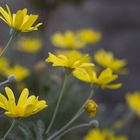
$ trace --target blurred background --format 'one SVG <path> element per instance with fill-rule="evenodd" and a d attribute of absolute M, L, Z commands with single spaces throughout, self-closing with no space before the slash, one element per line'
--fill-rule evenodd
<path fill-rule="evenodd" d="M 91 54 L 98 49 L 101 48 L 112 51 L 117 57 L 126 59 L 128 63 L 127 67 L 129 71 L 128 75 L 120 76 L 119 82 L 120 81 L 124 84 L 120 89 L 113 91 L 107 90 L 99 91 L 98 96 L 96 93 L 95 99 L 102 104 L 106 104 L 106 107 L 102 109 L 107 111 L 103 119 L 111 117 L 110 115 L 116 106 L 116 104 L 119 104 L 119 107 L 123 109 L 122 104 L 124 104 L 124 97 L 125 93 L 136 90 L 140 90 L 140 62 L 139 58 L 140 54 L 140 17 L 139 19 L 140 11 L 140 1 L 138 0 L 99 0 L 20 0 L 16 0 L 12 1 L 8 0 L 3 0 L 5 1 L 0 1 L 0 6 L 4 7 L 7 3 L 14 13 L 17 9 L 28 8 L 29 13 L 39 14 L 39 21 L 44 23 L 42 27 L 36 32 L 27 33 L 29 34 L 24 33 L 20 36 L 30 36 L 38 37 L 42 39 L 43 45 L 43 49 L 36 54 L 30 55 L 19 53 L 12 51 L 8 53 L 13 61 L 19 62 L 24 65 L 30 67 L 37 62 L 44 60 L 48 56 L 47 52 L 54 49 L 51 44 L 50 39 L 51 35 L 57 31 L 62 31 L 71 30 L 73 31 L 85 28 L 92 28 L 102 33 L 102 37 L 101 41 L 93 45 L 88 46 L 86 52 L 90 52 Z M 128 135 L 130 140 L 140 140 L 140 121 L 137 117 L 130 125 L 130 127 L 125 128 L 121 130 L 123 133 Z M 3 47 L 9 39 L 9 28 L 1 20 L 0 25 L 0 46 Z M 34 79 L 30 80 L 28 79 L 26 83 L 30 83 L 30 87 L 33 92 L 37 92 L 38 79 Z M 43 86 L 43 90 L 50 90 L 52 85 L 48 78 Z M 54 76 L 55 81 L 59 79 L 57 76 L 57 69 Z M 85 85 L 84 89 L 79 89 L 83 92 L 87 92 L 87 88 Z M 57 91 L 58 87 L 56 83 L 56 86 L 53 92 Z M 85 135 L 85 131 L 81 132 L 81 136 Z M 74 139 L 71 135 L 71 138 L 64 138 L 67 139 Z M 29 61 L 30 59 L 30 64 L 24 63 Z M 35 73 L 31 73 L 33 78 Z M 74 132 L 70 134 L 76 135 Z M 79 88 L 75 86 L 76 90 Z M 54 82 L 53 86 L 55 86 L 55 82 Z M 79 138 L 77 136 L 75 139 Z M 70 113 L 67 114 L 70 116 Z"/>

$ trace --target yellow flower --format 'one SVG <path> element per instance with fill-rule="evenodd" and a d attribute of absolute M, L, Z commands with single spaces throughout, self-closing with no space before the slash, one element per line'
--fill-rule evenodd
<path fill-rule="evenodd" d="M 16 80 L 19 81 L 23 80 L 24 79 L 28 76 L 29 76 L 30 73 L 28 69 L 19 65 L 15 65 L 14 67 L 6 69 L 5 71 L 5 75 L 8 76 L 12 74 L 16 76 Z"/>
<path fill-rule="evenodd" d="M 74 32 L 70 31 L 67 31 L 63 34 L 59 32 L 56 32 L 52 37 L 51 39 L 52 43 L 54 46 L 66 49 L 76 49 L 83 48 L 85 44 L 80 40 L 79 39 Z"/>
<path fill-rule="evenodd" d="M 140 92 L 138 91 L 136 91 L 132 93 L 128 93 L 126 96 L 126 99 L 127 103 L 131 110 L 132 109 L 135 113 L 136 111 L 136 113 L 140 118 Z"/>
<path fill-rule="evenodd" d="M 87 44 L 91 43 L 95 43 L 101 40 L 102 35 L 101 34 L 101 33 L 96 31 L 92 29 L 82 29 L 84 30 L 81 30 L 78 32 L 78 36 L 82 42 L 85 42 Z"/>
<path fill-rule="evenodd" d="M 0 8 L 0 15 L 1 13 L 0 17 L 2 20 L 12 28 L 19 31 L 23 32 L 27 32 L 35 30 L 38 30 L 38 27 L 43 24 L 41 23 L 39 23 L 35 25 L 33 25 L 38 18 L 38 15 L 27 15 L 27 10 L 26 8 L 22 10 L 18 10 L 16 13 L 12 14 L 7 4 L 6 7 L 7 11 L 5 10 L 1 7 Z"/>
<path fill-rule="evenodd" d="M 73 71 L 73 75 L 77 78 L 83 81 L 96 84 L 102 87 L 103 88 L 116 89 L 120 87 L 121 87 L 121 83 L 113 84 L 109 84 L 118 78 L 119 77 L 115 74 L 113 74 L 111 69 L 109 68 L 106 69 L 101 72 L 97 78 L 97 76 L 96 72 L 93 69 L 89 68 L 87 69 L 75 69 L 77 70 Z"/>
<path fill-rule="evenodd" d="M 30 53 L 34 53 L 38 52 L 41 48 L 42 47 L 42 43 L 40 39 L 28 37 L 24 37 L 20 38 L 20 39 L 17 44 L 18 45 L 17 48 L 18 50 L 23 52 Z"/>
<path fill-rule="evenodd" d="M 12 90 L 8 87 L 6 87 L 5 90 L 6 94 L 8 98 L 8 99 L 3 95 L 0 93 L 0 107 L 4 109 L 5 111 L 5 113 L 4 114 L 9 117 L 15 117 L 13 118 L 22 117 L 28 117 L 37 113 L 47 107 L 46 101 L 42 100 L 39 101 L 38 98 L 33 95 L 29 97 L 28 98 L 29 94 L 29 90 L 26 88 L 24 88 L 18 100 L 17 105 L 16 103 L 14 94 Z"/>
<path fill-rule="evenodd" d="M 92 129 L 92 131 L 91 129 L 85 137 L 84 140 L 127 140 L 127 137 L 123 135 L 119 136 L 117 136 L 112 132 L 108 130 L 104 129 L 102 130 L 96 129 Z"/>
<path fill-rule="evenodd" d="M 49 53 L 49 57 L 46 60 L 46 62 L 50 62 L 53 63 L 53 66 L 58 66 L 73 69 L 71 70 L 78 68 L 87 67 L 91 67 L 95 64 L 90 63 L 89 60 L 89 56 L 87 53 L 86 55 L 79 53 L 81 52 L 75 51 L 71 51 L 67 52 L 62 53 L 64 54 L 59 54 L 55 55 L 51 53 Z"/>
<path fill-rule="evenodd" d="M 100 65 L 106 68 L 109 67 L 111 70 L 112 68 L 112 71 L 120 73 L 125 73 L 128 71 L 123 67 L 126 66 L 126 61 L 122 59 L 119 59 L 115 58 L 112 52 L 103 50 L 100 50 L 96 52 L 94 56 L 95 61 Z"/>
<path fill-rule="evenodd" d="M 4 71 L 9 67 L 9 63 L 7 59 L 3 57 L 1 58 L 0 59 L 0 70 L 1 74 L 4 74 Z"/>
<path fill-rule="evenodd" d="M 91 100 L 88 100 L 85 106 L 86 111 L 88 112 L 91 118 L 95 116 L 98 108 L 98 106 L 95 101 Z"/>

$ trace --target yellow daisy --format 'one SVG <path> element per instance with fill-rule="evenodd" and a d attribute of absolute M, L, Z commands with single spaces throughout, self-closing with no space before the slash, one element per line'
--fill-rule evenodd
<path fill-rule="evenodd" d="M 28 15 L 27 12 L 28 10 L 26 8 L 22 10 L 18 10 L 17 12 L 12 14 L 7 4 L 6 6 L 6 10 L 4 10 L 1 6 L 0 9 L 0 17 L 5 23 L 9 25 L 9 27 L 10 27 L 18 31 L 23 32 L 27 32 L 35 30 L 38 30 L 38 28 L 41 24 L 42 26 L 42 23 L 39 23 L 35 25 L 33 25 L 36 21 L 38 19 L 38 15 L 31 15 L 33 14 Z"/>
<path fill-rule="evenodd" d="M 128 105 L 130 108 L 131 109 L 139 116 L 140 116 L 140 92 L 138 91 L 134 91 L 136 92 L 126 94 L 126 101 Z"/>
<path fill-rule="evenodd" d="M 61 32 L 57 32 L 52 36 L 51 40 L 53 45 L 57 47 L 59 47 L 65 49 L 79 49 L 84 47 L 85 45 L 85 43 L 80 40 L 74 32 L 70 31 L 66 31 L 63 35 Z"/>
<path fill-rule="evenodd" d="M 17 48 L 18 50 L 23 52 L 30 53 L 34 53 L 38 52 L 41 48 L 42 47 L 42 43 L 40 39 L 36 38 L 27 37 L 24 37 L 20 38 L 17 44 L 18 45 Z"/>
<path fill-rule="evenodd" d="M 99 85 L 100 86 L 103 88 L 116 89 L 120 87 L 121 87 L 122 84 L 121 83 L 113 84 L 109 84 L 118 78 L 118 75 L 112 73 L 112 70 L 109 68 L 106 69 L 102 71 L 99 75 L 98 77 L 96 73 L 93 69 L 89 68 L 87 69 L 77 69 L 73 71 L 73 75 L 77 78 L 83 81 Z"/>
<path fill-rule="evenodd" d="M 127 137 L 125 135 L 121 135 L 117 136 L 112 132 L 106 129 L 101 130 L 96 128 L 97 129 L 94 129 L 90 130 L 86 136 L 85 136 L 84 140 L 127 140 Z"/>
<path fill-rule="evenodd" d="M 125 60 L 121 59 L 115 58 L 113 53 L 109 51 L 106 51 L 102 49 L 98 51 L 94 54 L 94 58 L 96 62 L 100 65 L 105 68 L 109 68 L 113 70 L 112 71 L 120 73 L 125 73 L 128 71 L 123 67 L 125 67 L 127 63 L 126 62 Z"/>
<path fill-rule="evenodd" d="M 5 113 L 4 114 L 9 117 L 15 117 L 13 118 L 22 117 L 28 117 L 37 113 L 47 107 L 46 101 L 42 100 L 39 101 L 38 98 L 33 95 L 29 97 L 28 98 L 29 94 L 29 90 L 27 88 L 23 89 L 23 90 L 18 100 L 17 105 L 16 103 L 14 94 L 12 90 L 8 87 L 6 87 L 5 90 L 6 94 L 8 98 L 7 98 L 3 95 L 0 93 L 0 107 L 4 109 L 5 111 Z"/>
<path fill-rule="evenodd" d="M 73 70 L 74 69 L 84 67 L 91 67 L 95 64 L 90 63 L 89 60 L 89 56 L 90 55 L 86 54 L 85 55 L 77 51 L 70 51 L 66 53 L 65 51 L 64 53 L 55 55 L 51 53 L 49 53 L 49 57 L 46 60 L 46 62 L 50 62 L 53 63 L 53 66 L 57 66 L 69 68 Z"/>

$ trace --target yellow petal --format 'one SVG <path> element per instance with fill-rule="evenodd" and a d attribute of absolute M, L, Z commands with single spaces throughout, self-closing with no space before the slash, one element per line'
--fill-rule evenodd
<path fill-rule="evenodd" d="M 30 15 L 28 19 L 22 26 L 22 30 L 25 30 L 31 27 L 37 19 L 38 17 L 38 15 Z"/>
<path fill-rule="evenodd" d="M 6 110 L 7 108 L 8 101 L 7 100 L 5 96 L 0 93 L 0 107 Z"/>
<path fill-rule="evenodd" d="M 13 91 L 8 87 L 6 87 L 5 89 L 6 95 L 8 96 L 9 102 L 10 100 L 15 102 L 15 97 Z"/>
<path fill-rule="evenodd" d="M 121 87 L 123 85 L 121 83 L 117 83 L 117 84 L 104 85 L 103 84 L 102 88 L 114 89 L 117 89 Z"/>
<path fill-rule="evenodd" d="M 27 100 L 29 94 L 29 90 L 27 88 L 23 89 L 23 90 L 19 98 L 17 106 L 24 106 Z"/>
<path fill-rule="evenodd" d="M 23 19 L 24 17 L 21 10 L 17 11 L 17 12 L 15 16 L 14 23 L 14 27 L 19 30 L 20 29 L 22 24 L 23 24 Z"/>
<path fill-rule="evenodd" d="M 28 104 L 25 108 L 24 117 L 28 117 L 28 116 L 32 115 L 32 113 L 34 109 L 34 104 Z"/>

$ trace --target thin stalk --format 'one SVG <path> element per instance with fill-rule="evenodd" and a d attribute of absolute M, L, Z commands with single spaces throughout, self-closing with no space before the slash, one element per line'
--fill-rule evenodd
<path fill-rule="evenodd" d="M 85 106 L 87 102 L 91 97 L 92 99 L 92 97 L 94 93 L 94 89 L 93 87 L 88 97 L 81 107 L 70 121 L 63 127 L 58 131 L 52 135 L 52 136 L 47 139 L 47 140 L 51 140 L 61 133 L 71 125 L 82 113 Z"/>
<path fill-rule="evenodd" d="M 56 140 L 66 134 L 69 133 L 69 132 L 74 130 L 77 129 L 85 127 L 88 127 L 92 125 L 95 127 L 97 127 L 97 121 L 93 121 L 95 122 L 90 123 L 92 122 L 85 123 L 78 125 L 72 127 L 66 130 L 56 137 L 54 140 Z"/>
<path fill-rule="evenodd" d="M 11 35 L 9 40 L 4 48 L 0 53 L 0 57 L 6 52 L 10 45 L 13 40 L 14 38 L 15 40 L 15 38 L 18 34 L 18 32 L 17 31 L 13 31 L 13 33 Z"/>
<path fill-rule="evenodd" d="M 6 80 L 2 82 L 1 81 L 0 86 L 2 86 L 8 83 L 9 81 L 10 80 Z"/>
<path fill-rule="evenodd" d="M 62 98 L 65 91 L 68 80 L 68 76 L 66 73 L 65 76 L 62 88 L 58 98 L 56 106 L 53 114 L 52 119 L 46 131 L 46 134 L 48 134 L 51 129 L 56 117 L 60 104 Z"/>
<path fill-rule="evenodd" d="M 8 42 L 4 48 L 0 53 L 0 57 L 4 54 L 10 45 L 13 39 L 13 35 L 12 34 Z"/>
<path fill-rule="evenodd" d="M 13 128 L 14 128 L 16 121 L 14 118 L 13 121 L 10 127 L 7 132 L 6 132 L 4 136 L 1 140 L 5 140 Z"/>

